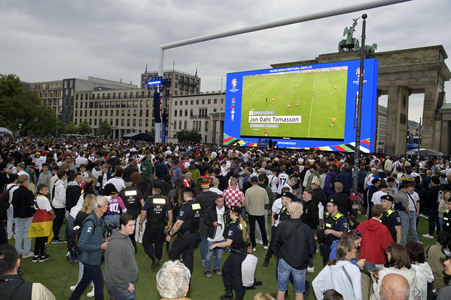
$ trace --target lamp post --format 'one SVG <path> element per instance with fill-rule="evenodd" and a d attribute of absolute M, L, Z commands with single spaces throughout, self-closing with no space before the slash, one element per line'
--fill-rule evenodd
<path fill-rule="evenodd" d="M 420 156 L 421 140 L 421 135 L 422 123 L 422 119 L 420 116 L 419 129 L 419 137 L 418 144 L 417 155 Z"/>
<path fill-rule="evenodd" d="M 356 134 L 355 149 L 354 158 L 354 179 L 353 186 L 355 195 L 357 200 L 359 200 L 358 185 L 358 177 L 360 166 L 360 149 L 361 127 L 362 101 L 363 99 L 363 84 L 364 70 L 365 48 L 365 39 L 366 21 L 367 15 L 363 13 L 362 18 L 362 32 L 361 41 L 360 58 L 359 81 L 359 94 L 357 98 L 357 113 Z"/>

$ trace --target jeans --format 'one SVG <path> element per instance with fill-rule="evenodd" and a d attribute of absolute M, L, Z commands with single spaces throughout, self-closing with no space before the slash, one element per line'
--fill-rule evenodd
<path fill-rule="evenodd" d="M 106 215 L 102 218 L 104 218 L 104 225 L 111 224 L 118 228 L 120 227 L 119 224 L 120 215 Z"/>
<path fill-rule="evenodd" d="M 53 208 L 55 214 L 55 218 L 53 224 L 53 232 L 54 236 L 53 239 L 59 239 L 59 235 L 61 227 L 62 227 L 66 211 L 64 207 L 62 208 Z"/>
<path fill-rule="evenodd" d="M 135 298 L 135 293 L 132 293 L 128 290 L 124 290 L 113 284 L 106 282 L 106 287 L 107 291 L 110 296 L 110 299 L 115 300 L 134 300 Z"/>
<path fill-rule="evenodd" d="M 15 247 L 18 252 L 19 256 L 21 254 L 25 254 L 25 255 L 29 253 L 31 248 L 31 238 L 27 238 L 28 232 L 32 222 L 33 218 L 34 217 L 30 217 L 28 218 L 15 218 L 14 220 L 16 225 L 15 230 Z M 22 240 L 23 242 L 23 249 L 22 246 Z"/>
<path fill-rule="evenodd" d="M 13 236 L 13 227 L 14 221 L 13 210 L 13 206 L 11 203 L 10 206 L 7 210 L 7 233 L 9 236 Z"/>
<path fill-rule="evenodd" d="M 95 282 L 94 283 L 95 293 L 95 300 L 103 300 L 104 298 L 103 289 L 104 291 L 104 281 L 102 271 L 100 265 L 90 265 L 85 263 L 84 265 L 83 276 L 80 282 L 78 283 L 76 288 L 72 294 L 69 300 L 78 300 L 86 289 L 91 281 Z"/>
<path fill-rule="evenodd" d="M 399 213 L 401 220 L 401 242 L 402 246 L 407 244 L 407 239 L 409 228 L 411 233 L 412 239 L 414 242 L 418 242 L 418 235 L 416 229 L 416 212 L 414 211 L 410 211 L 410 215 L 412 216 L 412 219 L 410 219 L 408 213 L 404 211 L 400 211 L 397 213 Z"/>
<path fill-rule="evenodd" d="M 208 251 L 207 247 L 207 243 L 206 236 L 200 236 L 200 242 L 199 246 L 200 250 L 201 258 L 203 261 L 206 260 L 206 256 Z"/>
<path fill-rule="evenodd" d="M 211 245 L 225 241 L 223 240 L 215 242 L 216 241 L 208 241 L 208 250 L 205 258 L 204 267 L 204 271 L 210 271 L 211 261 L 213 254 L 215 257 L 213 268 L 215 270 L 220 269 L 221 260 L 222 258 L 223 248 L 221 248 L 217 247 L 212 250 L 214 251 L 209 250 Z"/>
<path fill-rule="evenodd" d="M 437 235 L 440 231 L 440 227 L 438 219 L 438 210 L 432 209 L 429 208 L 428 211 L 429 230 L 429 235 L 434 236 L 435 227 L 436 229 L 437 227 Z"/>
<path fill-rule="evenodd" d="M 300 270 L 292 267 L 281 258 L 278 263 L 277 271 L 278 275 L 278 291 L 286 292 L 288 288 L 288 282 L 291 274 L 293 278 L 294 289 L 295 293 L 305 293 L 305 279 L 306 269 Z"/>
<path fill-rule="evenodd" d="M 78 286 L 78 284 L 81 280 L 83 276 L 84 268 L 84 266 L 82 262 L 80 260 L 79 263 L 79 274 L 77 284 Z M 91 280 L 91 286 L 94 287 L 94 284 Z"/>

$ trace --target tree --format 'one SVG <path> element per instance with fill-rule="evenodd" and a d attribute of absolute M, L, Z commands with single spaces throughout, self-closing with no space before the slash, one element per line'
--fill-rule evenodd
<path fill-rule="evenodd" d="M 202 135 L 198 132 L 194 130 L 182 130 L 178 132 L 177 133 L 177 137 L 179 142 L 190 142 L 199 143 L 202 139 Z"/>
<path fill-rule="evenodd" d="M 55 114 L 43 104 L 41 99 L 35 94 L 25 90 L 24 85 L 20 82 L 20 78 L 13 74 L 4 75 L 0 74 L 0 121 L 2 125 L 14 131 L 19 131 L 23 133 L 44 134 L 54 133 L 56 125 L 58 121 Z"/>
<path fill-rule="evenodd" d="M 99 131 L 100 129 L 100 135 L 104 136 L 106 138 L 110 136 L 112 132 L 112 129 L 110 125 L 107 120 L 104 120 L 101 125 Z"/>
<path fill-rule="evenodd" d="M 74 134 L 78 133 L 79 130 L 77 125 L 76 125 L 72 122 L 68 124 L 64 127 L 64 133 L 69 134 Z"/>
<path fill-rule="evenodd" d="M 83 122 L 79 124 L 78 129 L 78 133 L 82 135 L 88 135 L 92 134 L 92 129 L 88 123 L 87 124 L 87 120 L 84 120 Z"/>

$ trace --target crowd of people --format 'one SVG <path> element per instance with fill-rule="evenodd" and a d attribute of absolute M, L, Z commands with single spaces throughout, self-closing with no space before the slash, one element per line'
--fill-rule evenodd
<path fill-rule="evenodd" d="M 286 299 L 290 280 L 294 286 L 295 300 L 307 297 L 311 287 L 317 299 L 433 299 L 451 299 L 451 288 L 448 284 L 451 273 L 451 163 L 444 158 L 404 157 L 368 154 L 361 157 L 358 166 L 354 166 L 353 157 L 347 154 L 287 149 L 266 149 L 194 144 L 159 144 L 122 140 L 82 140 L 3 136 L 0 145 L 0 217 L 3 223 L 0 227 L 0 298 L 10 297 L 21 284 L 20 295 L 31 294 L 33 299 L 54 299 L 52 293 L 42 285 L 23 282 L 19 274 L 20 259 L 31 258 L 32 262 L 46 262 L 51 258 L 46 249 L 49 243 L 67 243 L 70 260 L 80 265 L 78 283 L 72 287 L 71 299 L 79 299 L 89 285 L 93 286 L 88 296 L 103 300 L 104 286 L 112 299 L 134 299 L 139 270 L 136 262 L 137 244 L 141 242 L 153 270 L 157 270 L 157 290 L 163 299 L 187 299 L 194 266 L 194 253 L 199 247 L 203 273 L 206 278 L 222 276 L 225 292 L 219 299 L 244 299 L 246 291 L 262 284 L 257 278 L 257 244 L 261 244 L 266 253 L 262 266 L 267 267 L 274 255 L 276 262 L 277 292 L 272 294 L 258 293 L 254 299 Z M 428 220 L 428 231 L 421 235 L 417 230 L 420 217 Z M 434 245 L 424 248 L 418 236 L 437 241 Z M 314 273 L 320 271 L 312 282 L 306 281 L 306 272 Z M 169 260 L 160 265 L 165 245 Z M 321 255 L 322 265 L 314 265 L 314 255 Z M 353 180 L 357 176 L 358 190 L 353 190 Z M 14 248 L 8 244 L 9 239 L 14 239 Z M 34 238 L 34 252 L 30 249 Z M 265 289 L 276 289 L 268 285 Z"/>

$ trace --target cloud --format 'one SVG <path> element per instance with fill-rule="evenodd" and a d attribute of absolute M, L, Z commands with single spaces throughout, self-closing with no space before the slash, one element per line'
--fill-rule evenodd
<path fill-rule="evenodd" d="M 194 37 L 321 12 L 362 3 L 360 1 L 350 0 L 334 1 L 330 0 L 244 1 L 185 1 L 131 0 L 61 1 L 5 0 L 0 2 L 0 38 L 2 42 L 0 49 L 0 73 L 15 73 L 25 81 L 43 81 L 74 77 L 85 78 L 92 76 L 127 82 L 138 84 L 147 62 L 152 70 L 157 70 L 160 45 Z M 198 74 L 202 79 L 202 91 L 217 90 L 221 89 L 221 79 L 225 79 L 227 73 L 245 70 L 269 68 L 270 64 L 290 61 L 314 59 L 320 54 L 336 52 L 338 43 L 342 36 L 344 27 L 351 25 L 352 19 L 361 16 L 363 11 L 349 14 L 215 40 L 168 50 L 165 53 L 165 69 L 171 69 L 175 60 L 175 69 L 193 73 L 198 67 Z M 451 36 L 447 31 L 451 26 L 451 2 L 447 0 L 426 1 L 418 0 L 366 11 L 367 15 L 367 43 L 378 43 L 378 51 L 384 51 L 443 44 L 446 49 L 451 49 Z M 356 37 L 360 37 L 361 25 L 359 21 Z"/>

